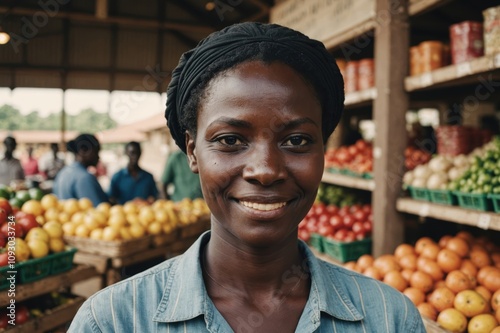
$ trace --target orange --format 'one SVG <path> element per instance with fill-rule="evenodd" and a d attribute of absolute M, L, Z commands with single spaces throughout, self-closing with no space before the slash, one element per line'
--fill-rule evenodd
<path fill-rule="evenodd" d="M 480 268 L 476 276 L 479 283 L 479 284 L 483 285 L 486 277 L 489 273 L 489 272 L 494 270 L 497 269 L 493 266 L 485 266 L 481 268 Z"/>
<path fill-rule="evenodd" d="M 426 302 L 425 302 L 418 304 L 417 308 L 421 315 L 426 317 L 434 321 L 436 320 L 437 316 L 437 310 L 430 304 Z"/>
<path fill-rule="evenodd" d="M 423 237 L 419 239 L 418 239 L 416 243 L 415 244 L 415 251 L 417 254 L 421 254 L 423 250 L 427 245 L 431 244 L 435 244 L 435 243 L 431 238 L 427 237 Z"/>
<path fill-rule="evenodd" d="M 438 244 L 441 248 L 445 248 L 449 240 L 453 238 L 453 237 L 449 235 L 445 235 L 443 236 L 439 239 Z"/>
<path fill-rule="evenodd" d="M 394 256 L 399 259 L 405 255 L 410 254 L 415 254 L 415 250 L 412 245 L 406 244 L 405 243 L 397 246 L 394 252 Z"/>
<path fill-rule="evenodd" d="M 384 277 L 383 282 L 389 285 L 399 291 L 402 292 L 408 287 L 408 283 L 399 271 L 395 270 L 394 270 L 387 272 Z"/>
<path fill-rule="evenodd" d="M 440 312 L 448 308 L 452 308 L 454 303 L 455 295 L 449 288 L 445 287 L 443 288 L 437 288 L 430 294 L 428 298 L 428 302 L 439 312 Z"/>
<path fill-rule="evenodd" d="M 367 268 L 363 271 L 363 275 L 370 277 L 377 280 L 382 280 L 382 276 L 377 268 L 372 266 Z"/>
<path fill-rule="evenodd" d="M 425 246 L 422 249 L 419 256 L 428 258 L 432 260 L 436 260 L 437 256 L 441 249 L 436 243 L 430 243 Z"/>
<path fill-rule="evenodd" d="M 449 308 L 444 310 L 445 311 L 440 312 L 436 320 L 441 327 L 452 332 L 459 333 L 465 332 L 467 328 L 467 318 L 459 311 L 453 308 Z"/>
<path fill-rule="evenodd" d="M 494 292 L 491 298 L 491 306 L 494 311 L 500 309 L 500 290 L 498 290 Z"/>
<path fill-rule="evenodd" d="M 492 296 L 492 294 L 488 289 L 483 286 L 477 286 L 475 289 L 475 291 L 479 293 L 488 303 L 490 303 Z"/>
<path fill-rule="evenodd" d="M 406 281 L 409 282 L 412 274 L 413 274 L 414 271 L 412 270 L 407 269 L 403 269 L 401 272 L 401 274 Z"/>
<path fill-rule="evenodd" d="M 488 254 L 485 250 L 472 250 L 470 253 L 470 259 L 478 269 L 492 264 L 491 260 Z"/>
<path fill-rule="evenodd" d="M 425 293 L 430 292 L 428 291 L 432 290 L 434 281 L 430 275 L 421 271 L 417 271 L 412 274 L 412 275 L 410 279 L 410 286 L 421 290 Z"/>
<path fill-rule="evenodd" d="M 457 293 L 464 290 L 470 289 L 470 281 L 467 275 L 459 270 L 457 270 L 450 272 L 446 277 L 445 282 L 446 286 L 452 291 L 456 293 Z"/>
<path fill-rule="evenodd" d="M 438 262 L 432 261 L 431 260 L 426 262 L 426 265 L 421 265 L 421 268 L 418 269 L 428 274 L 432 277 L 435 282 L 443 280 L 444 276 L 443 272 L 437 263 Z"/>
<path fill-rule="evenodd" d="M 468 325 L 468 333 L 490 333 L 498 324 L 498 323 L 494 316 L 490 314 L 481 314 L 474 316 L 470 321 Z"/>
<path fill-rule="evenodd" d="M 463 258 L 464 257 L 468 254 L 470 249 L 469 245 L 465 239 L 458 237 L 454 237 L 449 240 L 446 245 L 446 248 L 453 251 Z"/>
<path fill-rule="evenodd" d="M 460 231 L 454 236 L 460 238 L 461 238 L 467 241 L 469 245 L 472 245 L 474 243 L 475 239 L 473 235 L 469 232 L 465 231 Z"/>
<path fill-rule="evenodd" d="M 381 256 L 374 260 L 373 266 L 377 268 L 383 277 L 388 272 L 392 270 L 401 270 L 401 268 L 396 259 L 395 256 L 388 254 Z"/>
<path fill-rule="evenodd" d="M 438 253 L 437 258 L 437 262 L 440 268 L 446 273 L 459 269 L 461 265 L 461 259 L 459 255 L 452 251 L 448 249 L 443 249 Z"/>
<path fill-rule="evenodd" d="M 462 261 L 461 266 L 459 270 L 465 273 L 470 276 L 475 277 L 476 277 L 478 270 L 477 268 L 470 259 L 465 259 L 463 260 Z"/>
<path fill-rule="evenodd" d="M 453 305 L 456 309 L 463 313 L 466 316 L 470 318 L 483 313 L 487 305 L 486 300 L 477 292 L 473 290 L 465 290 L 458 293 L 455 297 Z"/>
<path fill-rule="evenodd" d="M 425 301 L 425 294 L 419 289 L 411 287 L 407 287 L 403 292 L 404 296 L 405 295 L 417 306 Z"/>
<path fill-rule="evenodd" d="M 492 292 L 497 292 L 495 291 L 500 290 L 500 269 L 496 268 L 493 270 L 489 271 L 484 280 L 483 285 Z"/>
<path fill-rule="evenodd" d="M 358 258 L 357 263 L 358 267 L 363 271 L 367 268 L 373 265 L 374 259 L 374 258 L 372 255 L 368 254 L 364 254 Z"/>
<path fill-rule="evenodd" d="M 417 269 L 417 258 L 416 254 L 406 254 L 399 258 L 398 262 L 402 269 L 408 269 L 414 271 Z"/>

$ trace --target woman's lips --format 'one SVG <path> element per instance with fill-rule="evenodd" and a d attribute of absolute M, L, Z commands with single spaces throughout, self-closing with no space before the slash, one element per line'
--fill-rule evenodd
<path fill-rule="evenodd" d="M 286 202 L 270 203 L 262 203 L 246 201 L 240 201 L 240 205 L 241 204 L 246 207 L 254 209 L 260 211 L 269 211 L 276 210 L 286 205 Z"/>

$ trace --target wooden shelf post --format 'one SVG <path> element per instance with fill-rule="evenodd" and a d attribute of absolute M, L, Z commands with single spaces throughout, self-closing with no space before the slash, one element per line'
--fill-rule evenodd
<path fill-rule="evenodd" d="M 401 189 L 401 181 L 404 170 L 404 151 L 407 141 L 405 115 L 409 105 L 408 96 L 404 87 L 404 80 L 408 72 L 409 32 L 407 0 L 376 0 L 375 60 L 377 97 L 374 102 L 373 114 L 376 127 L 376 134 L 374 144 L 374 170 L 375 188 L 372 202 L 374 214 L 374 240 L 373 254 L 377 257 L 385 253 L 392 253 L 396 246 L 404 242 L 404 227 L 402 215 L 396 211 L 396 202 Z"/>

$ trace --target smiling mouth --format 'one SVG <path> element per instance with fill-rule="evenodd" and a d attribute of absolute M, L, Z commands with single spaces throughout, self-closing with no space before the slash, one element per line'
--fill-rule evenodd
<path fill-rule="evenodd" d="M 269 211 L 278 209 L 286 205 L 286 202 L 274 203 L 268 204 L 252 202 L 244 201 L 240 201 L 241 204 L 246 207 L 261 211 Z"/>

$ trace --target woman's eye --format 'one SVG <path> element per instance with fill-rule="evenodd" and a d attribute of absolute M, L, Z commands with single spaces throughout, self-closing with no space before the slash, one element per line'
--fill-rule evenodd
<path fill-rule="evenodd" d="M 290 137 L 285 143 L 286 146 L 302 146 L 306 145 L 309 141 L 308 139 L 302 136 L 292 136 L 294 137 Z"/>
<path fill-rule="evenodd" d="M 225 145 L 231 146 L 235 145 L 239 145 L 243 142 L 236 137 L 234 136 L 225 136 L 227 137 L 223 137 L 218 140 L 221 143 Z"/>

